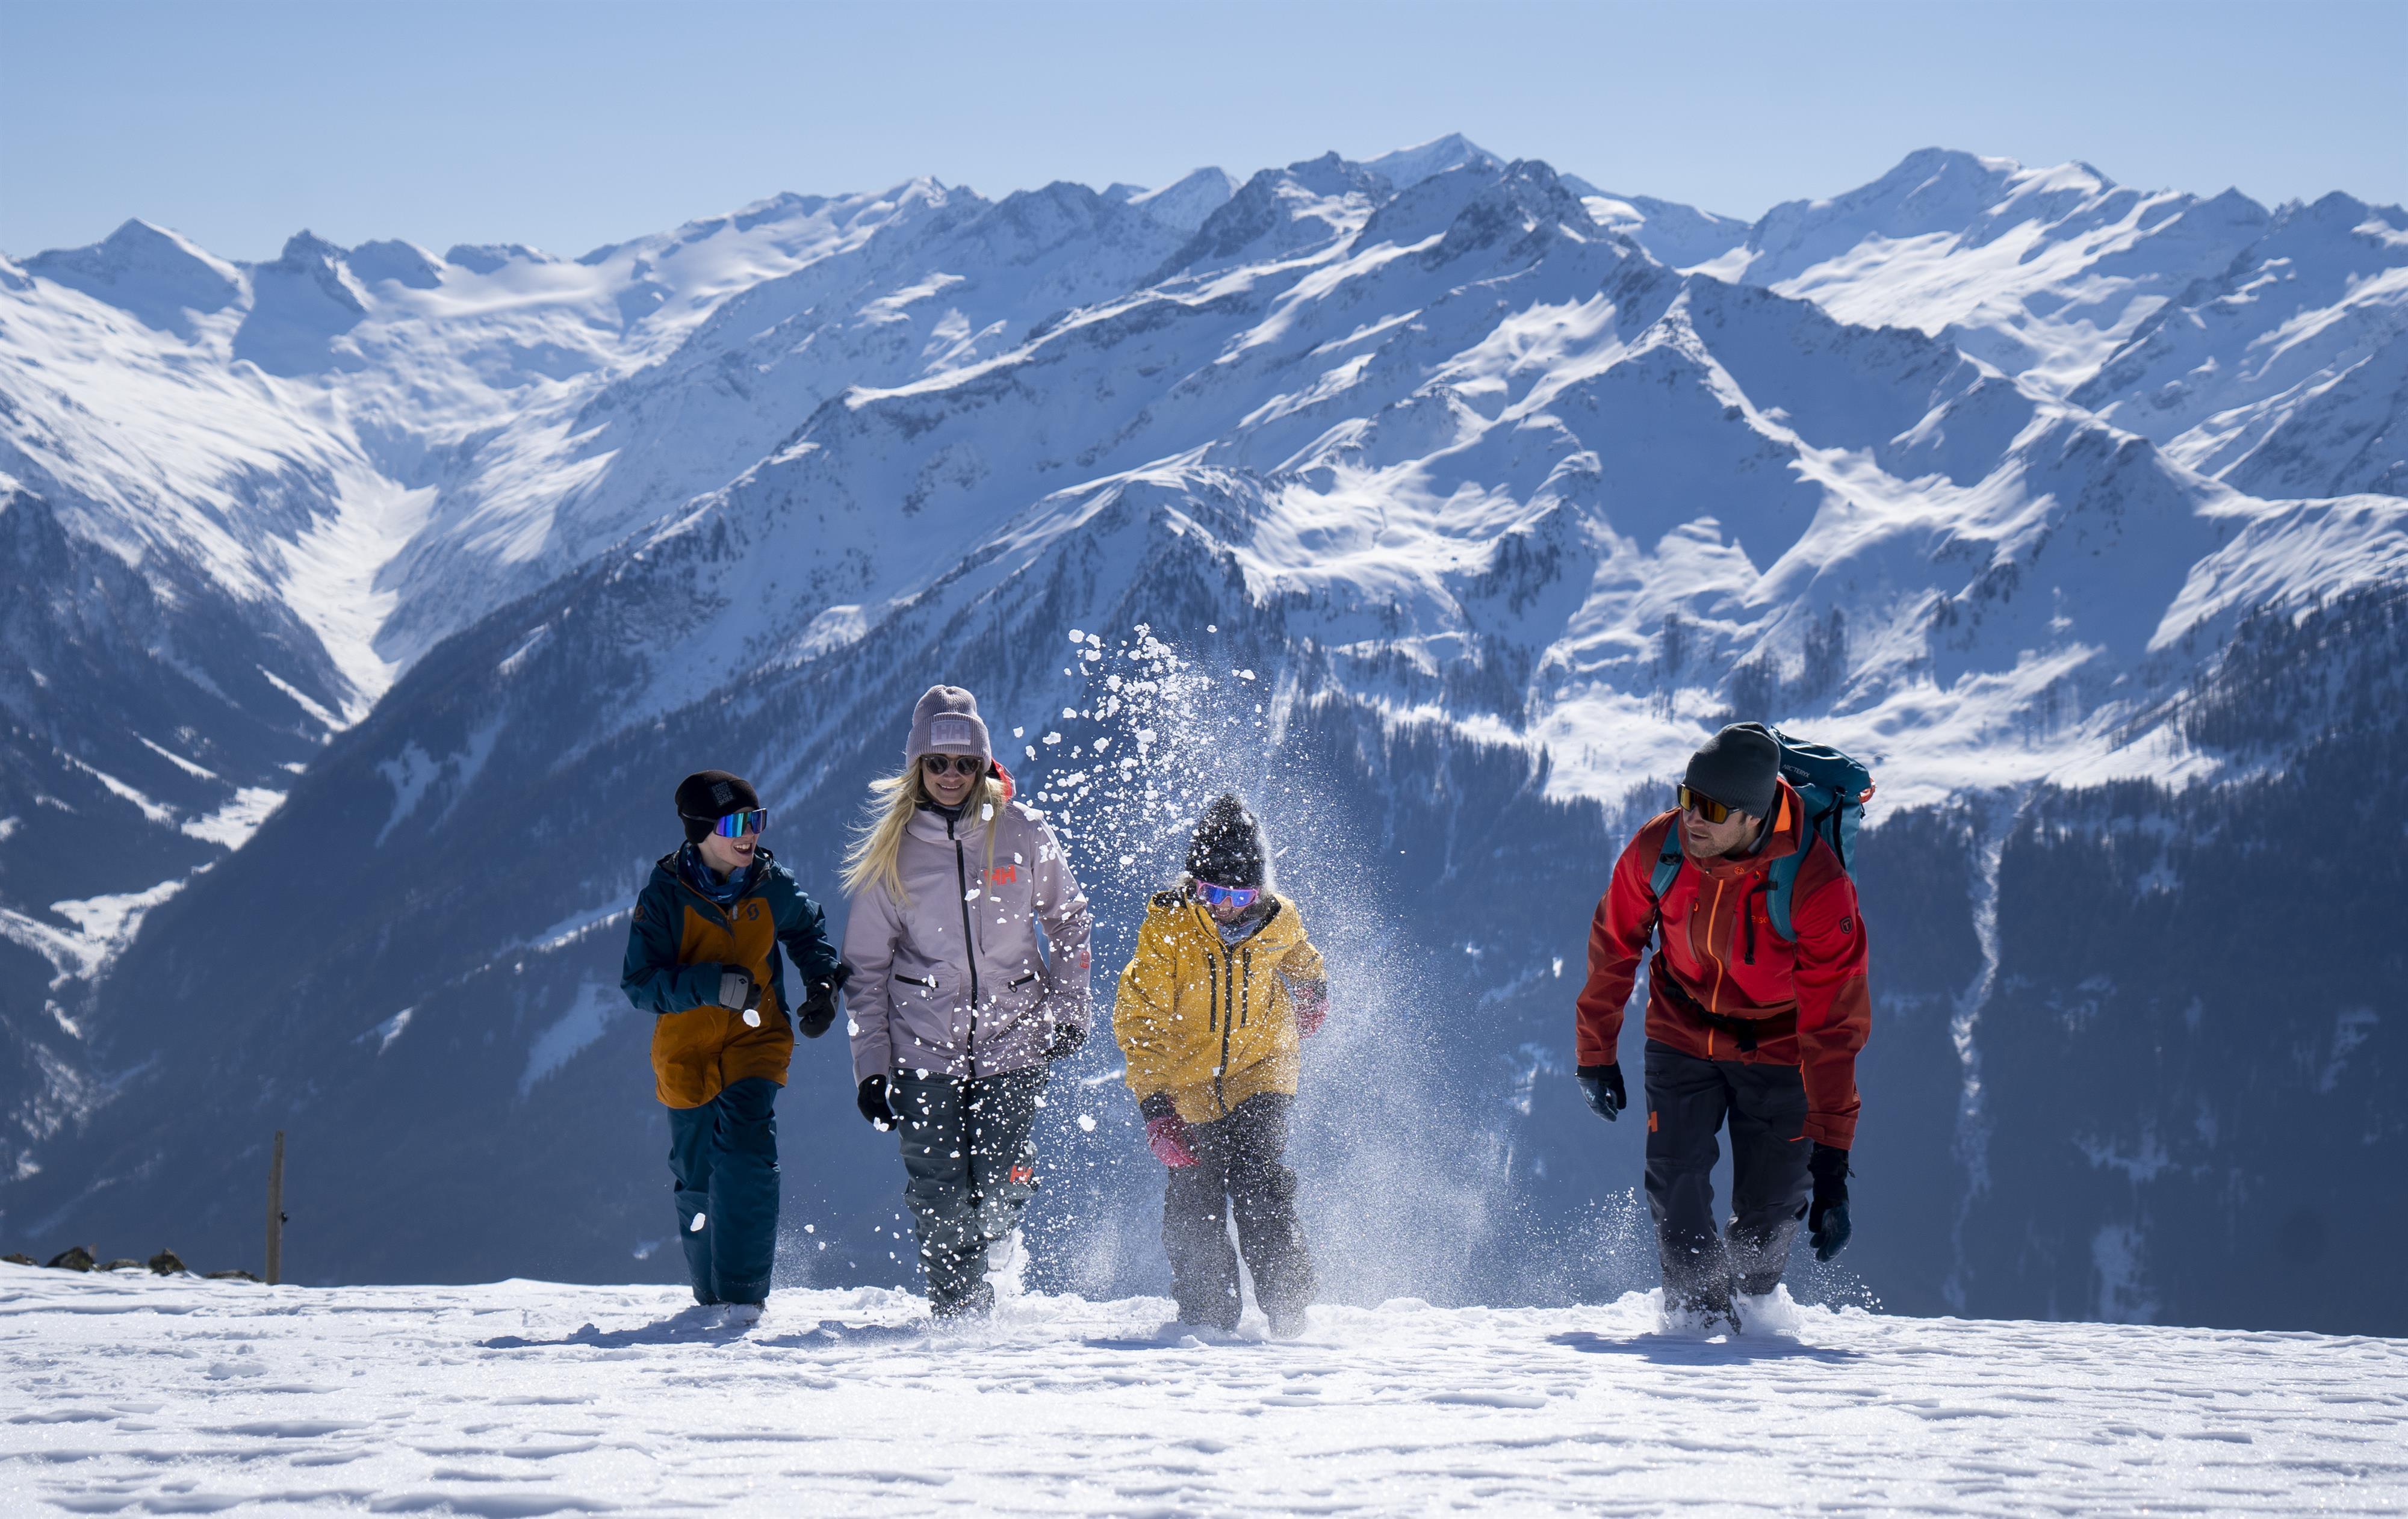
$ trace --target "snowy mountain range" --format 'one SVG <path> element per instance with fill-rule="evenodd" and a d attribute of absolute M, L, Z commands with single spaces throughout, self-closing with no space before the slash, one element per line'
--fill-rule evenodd
<path fill-rule="evenodd" d="M 877 195 L 786 196 L 569 261 L 520 247 L 334 246 L 301 233 L 272 264 L 235 265 L 137 221 L 94 247 L 0 261 L 0 552 L 8 560 L 0 813 L 1 1233 L 32 1248 L 168 1230 L 186 1257 L 254 1252 L 265 1142 L 291 1130 L 294 1270 L 327 1280 L 666 1277 L 658 1115 L 616 963 L 639 872 L 674 838 L 667 789 L 705 764 L 752 774 L 779 815 L 771 846 L 824 891 L 868 778 L 894 765 L 911 697 L 939 677 L 976 688 L 1025 786 L 1062 819 L 1104 910 L 1100 987 L 1195 791 L 1237 782 L 1257 796 L 1347 993 L 1309 1072 L 1299 1164 L 1341 1291 L 1547 1302 L 1621 1290 L 1649 1265 L 1627 1224 L 1638 1135 L 1590 1120 L 1564 1076 L 1584 924 L 1618 845 L 1702 736 L 1735 715 L 1772 719 L 1867 757 L 1881 786 L 1861 866 L 1881 1015 L 1865 1064 L 1858 1246 L 1814 1286 L 1921 1311 L 2408 1330 L 2382 1262 L 2407 1242 L 2401 1068 L 2401 700 L 2408 623 L 2408 213 L 2333 194 L 2308 206 L 2127 190 L 2096 172 L 1925 150 L 1863 189 L 1739 222 L 1443 140 L 1360 164 L 1329 155 L 1238 179 L 1210 168 L 1156 191 L 1056 184 L 996 200 L 923 179 Z M 1058 1072 L 1042 1271 L 1090 1293 L 1154 1286 L 1151 1177 L 1103 1045 Z M 785 1107 L 794 1272 L 902 1282 L 893 1156 L 853 1115 L 838 1053 L 806 1045 Z"/>

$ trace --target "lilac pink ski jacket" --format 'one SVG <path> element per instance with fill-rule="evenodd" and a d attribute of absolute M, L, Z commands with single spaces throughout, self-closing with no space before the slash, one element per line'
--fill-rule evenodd
<path fill-rule="evenodd" d="M 974 810 L 957 821 L 924 807 L 910 822 L 897 856 L 903 898 L 876 883 L 853 896 L 842 945 L 854 973 L 847 990 L 855 1080 L 906 1071 L 977 1080 L 1040 1066 L 1056 1025 L 1089 1026 L 1090 920 L 1089 906 L 1050 826 L 1029 807 L 1006 799 L 990 826 Z"/>

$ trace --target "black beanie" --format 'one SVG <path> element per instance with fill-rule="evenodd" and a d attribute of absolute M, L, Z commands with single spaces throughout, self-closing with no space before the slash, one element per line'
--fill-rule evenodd
<path fill-rule="evenodd" d="M 1745 723 L 1727 726 L 1698 749 L 1687 766 L 1684 781 L 1691 790 L 1712 799 L 1762 818 L 1770 816 L 1778 790 L 1780 746 L 1768 728 L 1759 723 Z"/>
<path fill-rule="evenodd" d="M 676 804 L 689 842 L 697 842 L 713 832 L 718 817 L 760 807 L 756 791 L 745 781 L 726 771 L 714 769 L 694 773 L 681 781 L 676 790 Z"/>
<path fill-rule="evenodd" d="M 1234 794 L 1225 793 L 1208 807 L 1194 834 L 1187 864 L 1188 873 L 1198 880 L 1225 886 L 1259 888 L 1265 885 L 1265 862 L 1261 834 L 1255 819 Z"/>

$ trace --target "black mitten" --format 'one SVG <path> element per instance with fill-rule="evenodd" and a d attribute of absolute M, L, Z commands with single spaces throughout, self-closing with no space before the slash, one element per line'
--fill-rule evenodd
<path fill-rule="evenodd" d="M 1848 1204 L 1849 1151 L 1815 1142 L 1808 1164 L 1813 1185 L 1808 1218 L 1811 1240 L 1818 1261 L 1828 1262 L 1845 1247 L 1852 1233 Z"/>
<path fill-rule="evenodd" d="M 1061 1024 L 1054 1025 L 1054 1037 L 1044 1051 L 1044 1058 L 1049 1062 L 1059 1061 L 1076 1053 L 1082 1045 L 1086 1037 L 1085 1029 L 1076 1025 Z"/>
<path fill-rule="evenodd" d="M 822 1037 L 832 1025 L 838 1007 L 838 994 L 851 976 L 851 966 L 840 962 L 833 977 L 827 981 L 811 984 L 810 994 L 797 1010 L 797 1025 L 806 1038 L 814 1039 Z"/>
<path fill-rule="evenodd" d="M 862 1080 L 857 1090 L 857 1107 L 864 1118 L 883 1133 L 900 1125 L 901 1119 L 891 1104 L 888 1079 L 882 1075 L 873 1075 Z"/>
<path fill-rule="evenodd" d="M 1577 1067 L 1575 1075 L 1587 1103 L 1600 1117 L 1610 1121 L 1616 1121 L 1620 1111 L 1627 1105 L 1627 1091 L 1618 1064 Z"/>

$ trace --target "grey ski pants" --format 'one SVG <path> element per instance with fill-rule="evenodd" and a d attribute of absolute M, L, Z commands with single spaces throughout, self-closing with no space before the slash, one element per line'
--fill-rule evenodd
<path fill-rule="evenodd" d="M 1812 1188 L 1808 1167 L 1812 1146 L 1803 1134 L 1808 1107 L 1800 1071 L 1795 1067 L 1703 1059 L 1651 1039 L 1644 1046 L 1644 1077 L 1648 1116 L 1644 1186 L 1656 1230 L 1667 1300 L 1696 1308 L 1727 1306 L 1733 1285 L 1751 1296 L 1768 1293 L 1780 1282 Z M 1716 1135 L 1727 1121 L 1733 1157 L 1733 1210 L 1726 1229 L 1717 1230 L 1712 1172 L 1719 1157 Z"/>
<path fill-rule="evenodd" d="M 1018 1227 L 1026 1204 L 1037 1189 L 1032 1129 L 1037 1099 L 1047 1087 L 1048 1068 L 1041 1067 L 968 1082 L 939 1076 L 899 1075 L 894 1079 L 893 1104 L 901 1116 L 900 1147 L 908 1176 L 906 1197 L 914 1218 L 931 1307 L 940 1317 L 981 1312 L 992 1306 L 993 1292 L 984 1276 L 986 1248 Z"/>

